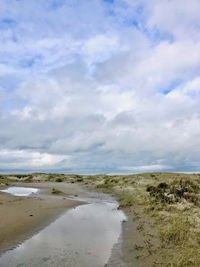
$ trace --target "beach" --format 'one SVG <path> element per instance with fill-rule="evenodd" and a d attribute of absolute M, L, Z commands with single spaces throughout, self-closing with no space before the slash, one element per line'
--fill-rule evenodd
<path fill-rule="evenodd" d="M 15 196 L 2 192 L 0 194 L 0 200 L 1 204 L 0 215 L 3 218 L 0 225 L 0 234 L 1 232 L 0 245 L 1 252 L 0 263 L 1 266 L 13 266 L 23 264 L 23 266 L 37 266 L 41 264 L 45 266 L 55 266 L 56 263 L 60 266 L 99 266 L 114 266 L 112 262 L 113 260 L 121 265 L 121 259 L 114 256 L 110 262 L 109 259 L 112 253 L 113 246 L 118 243 L 121 232 L 122 221 L 126 219 L 125 215 L 122 211 L 118 210 L 118 203 L 112 196 L 98 192 L 90 190 L 86 187 L 73 183 L 39 182 L 26 183 L 20 182 L 12 182 L 4 190 L 10 191 L 14 189 L 15 192 L 34 191 L 35 193 L 29 195 L 29 197 Z M 45 265 L 46 260 L 49 265 Z M 35 192 L 38 188 L 39 192 Z M 116 251 L 121 251 L 120 248 Z"/>
<path fill-rule="evenodd" d="M 68 209 L 73 208 L 84 203 L 82 201 L 66 199 L 66 197 L 48 197 L 48 192 L 45 197 L 24 197 L 14 196 L 6 193 L 0 192 L 0 234 L 0 254 L 13 247 L 34 234 L 56 219 L 60 215 Z M 38 183 L 37 187 L 40 187 Z M 76 193 L 73 190 L 72 193 Z M 46 186 L 48 190 L 48 186 L 46 185 Z"/>
<path fill-rule="evenodd" d="M 199 266 L 199 245 L 198 241 L 199 229 L 199 220 L 200 216 L 199 209 L 200 203 L 199 174 L 167 173 L 145 173 L 130 175 L 79 175 L 47 174 L 35 173 L 37 174 L 17 175 L 1 175 L 1 183 L 4 183 L 4 187 L 13 186 L 31 187 L 40 189 L 40 193 L 30 197 L 16 197 L 4 193 L 0 193 L 0 214 L 1 218 L 0 227 L 0 245 L 1 253 L 31 236 L 52 222 L 68 209 L 73 208 L 86 203 L 89 196 L 98 199 L 98 203 L 101 204 L 106 195 L 114 198 L 119 206 L 117 210 L 123 211 L 126 215 L 126 219 L 121 222 L 121 233 L 118 240 L 114 243 L 108 260 L 105 266 L 113 267 L 118 266 L 129 267 L 136 266 L 164 266 L 170 263 L 173 266 L 189 266 L 183 264 L 192 262 L 193 266 Z M 100 221 L 100 216 L 94 224 L 107 225 L 107 216 Z M 93 209 L 88 218 L 87 225 L 96 214 L 96 209 Z M 82 219 L 85 220 L 85 213 L 77 225 L 82 226 Z M 72 254 L 79 251 L 75 245 Z M 102 192 L 107 193 L 105 196 L 101 196 Z M 77 240 L 81 240 L 81 232 Z M 93 235 L 98 233 L 94 230 Z M 109 215 L 113 212 L 111 208 Z M 84 198 L 85 203 L 81 202 Z"/>

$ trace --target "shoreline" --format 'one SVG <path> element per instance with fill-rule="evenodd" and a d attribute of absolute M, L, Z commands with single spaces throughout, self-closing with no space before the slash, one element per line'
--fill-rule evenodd
<path fill-rule="evenodd" d="M 35 197 L 24 197 L 14 196 L 6 193 L 0 192 L 0 218 L 1 216 L 0 225 L 0 255 L 13 248 L 38 232 L 55 220 L 65 212 L 69 209 L 85 204 L 85 202 L 69 199 L 66 198 L 69 193 L 63 196 L 55 197 L 49 197 L 47 189 L 47 191 L 42 198 L 38 195 Z M 35 184 L 35 187 L 40 188 L 40 184 Z M 18 182 L 18 186 L 22 186 L 24 185 Z"/>
<path fill-rule="evenodd" d="M 123 210 L 128 218 L 127 222 L 123 222 L 121 235 L 118 241 L 113 248 L 108 263 L 104 266 L 119 266 L 123 267 L 142 266 L 144 267 L 157 266 L 187 266 L 192 262 L 193 266 L 200 266 L 200 259 L 198 256 L 200 252 L 199 240 L 200 212 L 200 174 L 166 173 L 143 173 L 131 175 L 116 175 L 110 176 L 102 174 L 92 176 L 71 174 L 72 175 L 58 174 L 48 174 L 38 173 L 23 175 L 1 175 L 0 183 L 18 185 L 23 183 L 27 186 L 32 186 L 33 184 L 37 187 L 45 188 L 48 183 L 51 188 L 55 184 L 57 188 L 64 192 L 67 195 L 76 196 L 87 196 L 87 192 L 104 192 L 114 197 L 120 205 L 119 209 Z M 65 191 L 64 187 L 69 189 Z M 71 190 L 76 187 L 76 190 Z"/>
<path fill-rule="evenodd" d="M 1 253 L 6 254 L 10 249 L 14 249 L 15 245 L 19 245 L 28 239 L 53 222 L 64 212 L 65 213 L 67 208 L 72 208 L 78 205 L 87 204 L 86 202 L 79 201 L 82 197 L 87 199 L 87 196 L 91 196 L 91 191 L 83 185 L 80 186 L 76 184 L 62 183 L 63 184 L 53 183 L 42 183 L 31 183 L 27 184 L 21 183 L 13 183 L 9 186 L 29 187 L 33 187 L 41 189 L 40 193 L 36 193 L 34 197 L 17 197 L 10 195 L 6 193 L 0 193 L 0 200 L 2 195 L 7 198 L 7 202 L 12 203 L 8 208 L 10 209 L 13 204 L 14 203 L 21 203 L 19 204 L 14 204 L 14 209 L 19 205 L 23 204 L 21 208 L 27 219 L 28 215 L 30 220 L 37 216 L 33 213 L 36 211 L 41 214 L 43 211 L 43 209 L 47 209 L 47 205 L 50 211 L 49 218 L 44 219 L 44 216 L 40 217 L 39 226 L 33 229 L 32 230 L 33 224 L 29 225 L 31 227 L 30 234 L 27 230 L 23 233 L 24 234 L 14 238 L 10 231 L 7 231 L 12 239 L 10 240 L 10 244 L 0 244 L 0 249 Z M 58 196 L 50 195 L 50 188 L 51 190 L 53 185 L 57 189 L 63 189 L 62 194 Z M 93 189 L 92 192 L 93 197 L 96 195 L 100 201 L 103 199 L 104 194 Z M 78 201 L 76 200 L 66 199 L 66 197 L 71 197 L 79 199 Z M 34 206 L 34 210 L 30 210 L 31 202 Z M 63 211 L 63 201 L 68 204 L 66 205 Z M 28 201 L 29 210 L 25 209 Z M 111 251 L 109 249 L 109 253 L 112 254 L 112 248 Z M 104 266 L 109 266 L 107 262 Z M 35 216 L 30 216 L 31 213 Z M 1 226 L 0 231 L 2 232 Z M 123 264 L 119 266 L 124 266 Z M 33 211 L 32 213 L 29 211 Z M 114 244 L 118 244 L 118 242 Z"/>
<path fill-rule="evenodd" d="M 24 182 L 12 182 L 9 186 L 31 187 L 40 189 L 40 192 L 35 194 L 35 196 L 24 197 L 16 196 L 6 193 L 0 192 L 0 216 L 3 218 L 2 214 L 6 214 L 5 218 L 0 221 L 0 233 L 2 233 L 0 237 L 0 256 L 7 251 L 14 248 L 53 222 L 65 212 L 70 209 L 86 203 L 81 201 L 67 198 L 67 197 L 80 196 L 87 196 L 87 191 L 101 192 L 102 191 L 89 186 L 66 183 L 44 182 L 22 183 Z M 138 233 L 134 223 L 132 223 L 132 216 L 129 210 L 122 209 L 126 215 L 127 221 L 122 223 L 121 233 L 119 239 L 112 249 L 111 254 L 106 266 L 122 266 L 131 267 L 134 261 L 134 266 L 138 267 L 138 263 L 135 257 L 136 255 L 132 253 L 127 253 L 130 243 L 133 239 L 130 233 Z M 62 195 L 52 195 L 51 192 L 52 187 L 62 191 Z M 117 196 L 110 192 L 106 192 L 114 198 Z M 134 240 L 137 241 L 141 238 L 139 236 Z M 132 229 L 134 225 L 134 231 Z"/>

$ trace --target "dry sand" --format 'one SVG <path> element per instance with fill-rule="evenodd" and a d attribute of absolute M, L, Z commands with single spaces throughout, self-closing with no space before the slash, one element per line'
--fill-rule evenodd
<path fill-rule="evenodd" d="M 39 196 L 35 198 L 31 197 L 19 197 L 4 193 L 0 192 L 0 255 L 6 250 L 12 248 L 20 242 L 37 232 L 54 220 L 67 209 L 75 207 L 78 205 L 84 204 L 83 202 L 74 200 L 67 199 L 61 196 L 56 198 L 50 197 L 40 198 Z M 68 194 L 71 192 L 68 188 Z M 74 194 L 75 190 L 71 193 Z M 35 187 L 40 187 L 39 185 Z"/>

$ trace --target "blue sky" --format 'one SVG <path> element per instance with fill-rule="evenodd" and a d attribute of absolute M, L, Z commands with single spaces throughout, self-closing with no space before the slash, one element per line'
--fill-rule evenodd
<path fill-rule="evenodd" d="M 147 171 L 200 171 L 200 27 L 200 0 L 149 1 L 145 0 L 29 0 L 1 0 L 0 6 L 0 172 L 47 171 L 85 173 L 127 173 Z"/>

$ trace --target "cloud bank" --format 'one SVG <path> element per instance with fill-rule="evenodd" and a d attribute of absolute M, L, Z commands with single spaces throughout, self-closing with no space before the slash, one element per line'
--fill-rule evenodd
<path fill-rule="evenodd" d="M 110 173 L 146 171 L 200 171 L 200 18 L 200 2 L 196 0 L 153 1 L 141 0 L 96 0 L 92 1 L 42 0 L 29 1 L 21 0 L 2 0 L 0 4 L 0 166 L 0 172 L 39 171 L 73 172 L 80 173 Z"/>

